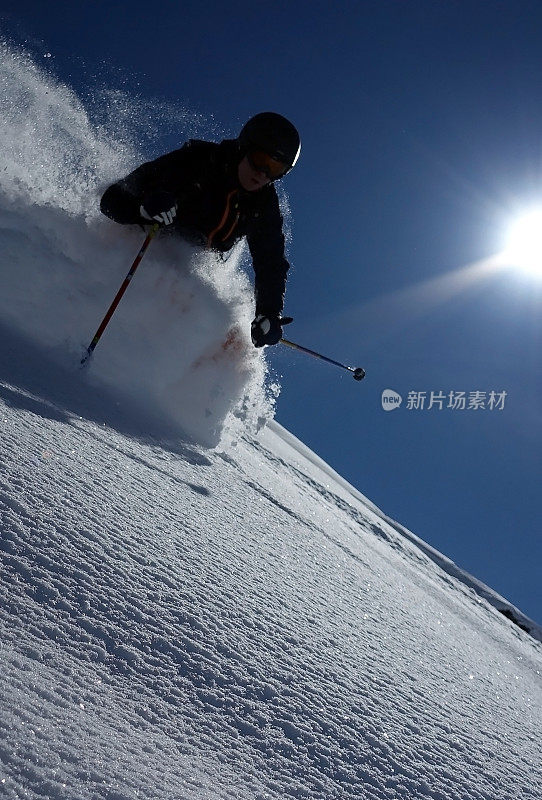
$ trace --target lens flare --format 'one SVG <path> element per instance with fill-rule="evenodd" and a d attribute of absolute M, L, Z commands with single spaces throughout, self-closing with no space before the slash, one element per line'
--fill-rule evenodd
<path fill-rule="evenodd" d="M 506 247 L 504 255 L 508 264 L 542 278 L 542 206 L 532 210 L 517 219 L 512 223 L 508 232 Z"/>

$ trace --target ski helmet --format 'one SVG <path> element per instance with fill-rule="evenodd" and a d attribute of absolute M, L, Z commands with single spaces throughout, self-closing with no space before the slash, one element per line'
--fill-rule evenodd
<path fill-rule="evenodd" d="M 300 153 L 301 146 L 299 133 L 293 124 L 280 114 L 273 112 L 262 112 L 251 118 L 243 127 L 238 138 L 242 148 L 246 152 L 252 149 L 260 149 L 273 158 L 283 162 L 287 165 L 286 173 L 295 165 Z"/>

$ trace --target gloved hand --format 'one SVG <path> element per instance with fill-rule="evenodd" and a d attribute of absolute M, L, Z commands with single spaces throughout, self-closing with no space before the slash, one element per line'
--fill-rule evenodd
<path fill-rule="evenodd" d="M 177 211 L 177 201 L 172 193 L 165 191 L 157 191 L 144 198 L 143 204 L 140 207 L 140 214 L 143 219 L 157 222 L 163 226 L 171 225 L 174 221 Z"/>
<path fill-rule="evenodd" d="M 259 313 L 252 322 L 251 327 L 251 336 L 254 346 L 258 348 L 267 345 L 274 345 L 278 343 L 282 337 L 283 333 L 282 324 L 282 320 L 277 316 L 265 316 Z"/>

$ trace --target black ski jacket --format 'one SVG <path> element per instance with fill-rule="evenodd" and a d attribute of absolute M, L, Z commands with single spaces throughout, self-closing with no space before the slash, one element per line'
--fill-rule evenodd
<path fill-rule="evenodd" d="M 140 214 L 140 208 L 155 191 L 167 191 L 174 195 L 178 203 L 177 217 L 170 228 L 190 241 L 223 252 L 232 248 L 236 241 L 246 236 L 253 263 L 255 278 L 256 313 L 268 316 L 278 316 L 282 313 L 286 281 L 289 264 L 285 257 L 282 220 L 275 188 L 271 183 L 254 192 L 245 191 L 239 184 L 237 169 L 243 155 L 237 140 L 225 140 L 219 144 L 191 139 L 181 148 L 142 165 L 123 179 L 111 185 L 102 196 L 100 206 L 102 213 L 120 224 L 150 224 Z"/>

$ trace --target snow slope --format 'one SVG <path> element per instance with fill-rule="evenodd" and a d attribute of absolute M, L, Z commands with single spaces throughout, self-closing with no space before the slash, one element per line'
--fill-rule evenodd
<path fill-rule="evenodd" d="M 26 349 L 21 352 L 31 375 L 3 363 L 0 507 L 2 518 L 0 780 L 6 798 L 312 798 L 456 798 L 460 800 L 541 797 L 541 645 L 440 568 L 365 503 L 320 469 L 273 424 L 255 441 L 244 440 L 229 454 L 145 436 L 143 418 L 131 417 L 115 427 L 115 414 L 98 391 L 62 406 L 36 384 L 63 376 Z"/>
<path fill-rule="evenodd" d="M 139 272 L 88 373 L 76 368 L 80 351 L 97 325 L 104 302 L 124 277 L 126 251 L 137 251 L 141 234 L 115 228 L 92 211 L 106 170 L 125 169 L 134 156 L 91 125 L 74 95 L 41 74 L 25 57 L 5 49 L 2 61 L 2 144 L 6 167 L 1 177 L 0 396 L 0 797 L 32 800 L 197 800 L 362 799 L 506 800 L 542 797 L 542 632 L 538 626 L 393 521 L 273 421 L 262 354 L 243 346 L 251 293 L 236 256 L 225 264 L 161 239 Z M 28 192 L 40 161 L 49 178 L 34 197 Z M 78 195 L 81 175 L 88 176 L 84 194 Z M 498 611 L 508 611 L 531 635 Z"/>

